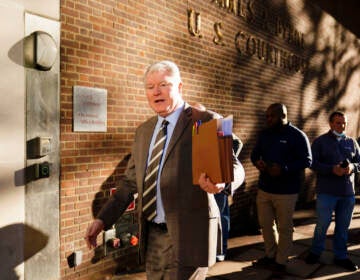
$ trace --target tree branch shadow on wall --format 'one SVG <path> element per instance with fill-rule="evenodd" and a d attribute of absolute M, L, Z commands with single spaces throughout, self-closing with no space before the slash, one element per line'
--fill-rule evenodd
<path fill-rule="evenodd" d="M 0 269 L 0 279 L 15 280 L 20 279 L 15 270 L 16 267 L 30 258 L 43 249 L 48 244 L 48 236 L 36 229 L 28 225 L 21 223 L 13 224 L 0 228 L 0 258 L 1 262 Z"/>
<path fill-rule="evenodd" d="M 131 154 L 129 153 L 119 162 L 114 171 L 102 184 L 100 188 L 99 192 L 96 193 L 94 199 L 92 203 L 92 211 L 93 217 L 96 217 L 100 210 L 108 200 L 110 196 L 110 192 L 111 188 L 115 188 L 117 186 L 117 182 L 125 175 L 123 175 Z"/>
<path fill-rule="evenodd" d="M 116 263 L 116 267 L 113 272 L 117 275 L 119 275 L 124 273 L 128 274 L 132 273 L 143 272 L 145 268 L 138 262 L 137 249 L 135 254 L 131 247 L 126 249 L 120 249 L 121 253 L 116 254 L 116 252 L 110 253 L 105 257 L 105 248 L 106 244 L 102 244 L 94 250 L 94 255 L 91 261 L 93 263 L 95 263 L 106 257 L 112 257 L 114 262 Z M 99 191 L 95 195 L 94 199 L 92 203 L 92 211 L 93 217 L 96 217 L 99 212 L 104 205 L 108 200 L 111 194 L 111 189 L 116 187 L 120 179 L 124 176 L 124 172 L 131 155 L 130 152 L 119 162 L 114 171 L 102 184 Z"/>
<path fill-rule="evenodd" d="M 258 81 L 249 82 L 247 74 L 239 76 L 232 84 L 232 93 L 235 97 L 234 101 L 239 103 L 239 116 L 243 108 L 253 119 L 254 124 L 246 133 L 246 137 L 244 141 L 244 150 L 241 155 L 243 164 L 248 168 L 247 173 L 253 173 L 254 168 L 249 161 L 250 153 L 252 149 L 251 145 L 255 140 L 258 133 L 264 125 L 263 116 L 263 110 L 273 102 L 282 102 L 289 107 L 290 121 L 302 130 L 306 127 L 306 133 L 309 137 L 310 142 L 328 128 L 316 120 L 321 116 L 327 116 L 336 109 L 342 110 L 352 114 L 356 118 L 348 120 L 355 123 L 360 121 L 360 109 L 358 101 L 344 103 L 347 94 L 352 92 L 350 86 L 360 70 L 360 41 L 337 22 L 332 26 L 325 26 L 324 20 L 327 16 L 322 10 L 315 8 L 311 1 L 306 1 L 301 12 L 311 19 L 311 29 L 304 35 L 312 39 L 304 51 L 309 66 L 303 75 L 302 80 L 297 91 L 289 91 L 290 87 L 281 88 L 274 92 L 274 85 L 279 84 L 279 77 L 288 75 L 290 79 L 300 74 L 295 72 L 284 74 L 285 69 L 276 68 L 270 69 L 270 65 L 255 63 L 256 58 L 239 55 L 236 59 L 234 67 L 241 74 L 245 68 L 262 76 Z M 315 198 L 315 177 L 312 171 L 307 175 L 299 197 L 300 202 L 296 205 L 298 209 L 312 207 L 312 203 Z M 240 207 L 243 200 L 241 196 L 249 197 L 248 191 L 254 190 L 256 196 L 257 180 L 252 178 L 247 180 L 248 184 L 246 190 L 235 199 L 233 208 Z M 279 1 L 276 8 L 282 16 L 290 23 L 294 17 L 284 1 Z M 313 92 L 312 98 L 317 101 L 309 106 L 309 101 L 307 95 L 309 91 Z M 247 100 L 251 97 L 256 99 L 250 104 L 256 104 L 249 112 Z M 265 95 L 253 95 L 255 89 L 263 91 Z M 289 98 L 294 94 L 300 98 L 295 103 Z M 269 35 L 267 41 L 277 40 L 276 35 Z M 360 125 L 354 133 L 360 136 Z M 291 46 L 285 45 L 286 49 L 292 50 Z M 238 216 L 233 224 L 238 223 Z M 329 35 L 324 34 L 325 29 Z M 266 10 L 272 10 L 268 6 Z M 293 49 L 295 54 L 297 49 Z"/>
<path fill-rule="evenodd" d="M 117 165 L 112 174 L 104 181 L 100 187 L 100 190 L 96 193 L 92 202 L 92 212 L 93 218 L 96 218 L 99 212 L 108 200 L 110 196 L 110 189 L 116 187 L 116 183 L 118 179 L 120 179 L 124 171 L 128 161 L 130 157 L 130 154 L 127 154 Z M 96 263 L 105 257 L 104 248 L 104 244 L 97 246 L 94 250 L 94 255 L 90 262 Z"/>
<path fill-rule="evenodd" d="M 109 199 L 110 195 L 110 191 L 112 188 L 116 188 L 117 181 L 120 180 L 123 175 L 125 169 L 131 154 L 129 153 L 119 162 L 111 175 L 104 181 L 100 187 L 100 190 L 96 193 L 94 198 L 92 202 L 92 212 L 93 218 L 96 218 L 101 209 L 106 203 Z M 96 263 L 105 257 L 104 247 L 107 244 L 103 244 L 98 246 L 94 250 L 94 255 L 90 262 Z"/>

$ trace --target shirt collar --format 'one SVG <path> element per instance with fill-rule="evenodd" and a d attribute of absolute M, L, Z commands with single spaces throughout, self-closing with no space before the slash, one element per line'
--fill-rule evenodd
<path fill-rule="evenodd" d="M 176 123 L 181 113 L 184 109 L 185 104 L 183 101 L 183 104 L 173 112 L 171 114 L 164 118 L 165 117 L 158 116 L 158 123 L 160 123 L 161 124 L 165 118 L 169 123 L 169 125 L 175 126 Z"/>

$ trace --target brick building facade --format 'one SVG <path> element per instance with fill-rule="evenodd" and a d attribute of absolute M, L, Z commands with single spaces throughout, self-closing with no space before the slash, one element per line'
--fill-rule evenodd
<path fill-rule="evenodd" d="M 232 210 L 232 228 L 241 231 L 255 217 L 252 206 L 258 174 L 248 158 L 257 134 L 264 124 L 264 111 L 271 102 L 284 102 L 288 107 L 290 121 L 305 131 L 311 140 L 328 129 L 326 116 L 335 108 L 344 109 L 350 117 L 349 134 L 355 137 L 360 134 L 358 123 L 360 119 L 359 74 L 359 43 L 357 38 L 345 29 L 331 17 L 307 1 L 270 1 L 250 0 L 224 1 L 214 0 L 188 1 L 182 0 L 170 1 L 66 0 L 62 0 L 60 7 L 61 20 L 60 95 L 60 143 L 61 147 L 60 208 L 60 243 L 61 279 L 94 279 L 95 275 L 113 271 L 117 264 L 111 257 L 92 262 L 95 253 L 86 249 L 83 237 L 87 226 L 93 218 L 94 208 L 104 201 L 124 169 L 136 127 L 153 114 L 147 105 L 142 78 L 145 67 L 154 61 L 168 59 L 177 63 L 182 73 L 185 100 L 189 102 L 201 102 L 208 108 L 223 115 L 234 114 L 234 131 L 245 144 L 239 158 L 246 169 L 246 185 L 235 194 Z M 107 132 L 73 132 L 73 86 L 107 89 Z M 74 269 L 68 267 L 66 258 L 72 251 L 83 250 L 83 263 Z M 312 176 L 309 170 L 302 195 L 303 202 L 312 200 Z"/>

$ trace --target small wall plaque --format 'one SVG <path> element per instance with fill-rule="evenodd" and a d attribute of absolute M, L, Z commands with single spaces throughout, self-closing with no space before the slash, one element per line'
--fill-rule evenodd
<path fill-rule="evenodd" d="M 73 86 L 73 131 L 100 132 L 107 132 L 107 90 L 105 89 L 79 86 Z"/>

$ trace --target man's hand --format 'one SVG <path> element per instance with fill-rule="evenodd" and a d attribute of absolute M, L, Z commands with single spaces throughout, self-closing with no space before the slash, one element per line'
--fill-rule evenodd
<path fill-rule="evenodd" d="M 264 172 L 266 168 L 266 164 L 265 161 L 261 160 L 259 160 L 255 162 L 255 165 L 258 170 L 263 172 L 263 170 Z"/>
<path fill-rule="evenodd" d="M 87 246 L 90 249 L 95 248 L 97 245 L 97 237 L 99 233 L 103 230 L 104 226 L 104 225 L 103 221 L 99 219 L 95 219 L 92 223 L 87 229 L 85 239 Z"/>
<path fill-rule="evenodd" d="M 333 166 L 332 170 L 334 174 L 338 176 L 342 176 L 345 175 L 345 170 L 349 167 L 345 168 L 342 168 L 340 165 L 340 164 Z"/>
<path fill-rule="evenodd" d="M 272 163 L 272 164 L 267 166 L 266 171 L 270 176 L 275 177 L 280 176 L 282 172 L 281 166 L 280 165 L 276 163 Z"/>
<path fill-rule="evenodd" d="M 341 167 L 341 165 L 340 164 L 333 166 L 333 168 L 332 170 L 334 174 L 338 176 L 349 175 L 353 172 L 354 168 L 354 164 L 350 163 L 347 167 Z"/>
<path fill-rule="evenodd" d="M 205 173 L 201 173 L 199 180 L 199 184 L 201 188 L 205 191 L 209 193 L 215 194 L 219 193 L 224 189 L 225 185 L 225 183 L 222 183 L 214 184 L 210 179 Z"/>
<path fill-rule="evenodd" d="M 354 168 L 355 168 L 353 163 L 349 163 L 349 165 L 345 168 L 344 168 L 345 170 L 344 171 L 346 175 L 349 175 L 353 172 Z"/>

